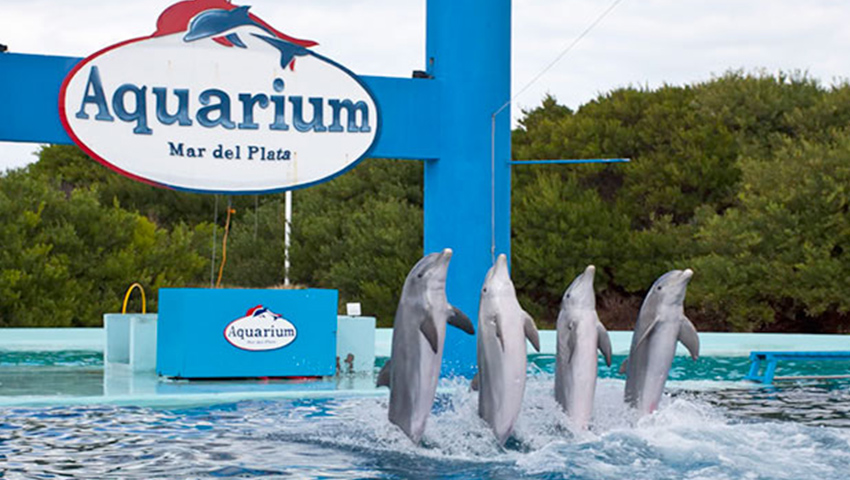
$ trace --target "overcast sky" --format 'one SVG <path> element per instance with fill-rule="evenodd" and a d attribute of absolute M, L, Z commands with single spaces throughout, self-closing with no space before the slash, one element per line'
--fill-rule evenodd
<path fill-rule="evenodd" d="M 511 109 L 514 122 L 525 108 L 534 108 L 547 92 L 573 109 L 612 89 L 624 86 L 680 85 L 704 81 L 732 69 L 779 71 L 801 70 L 829 85 L 850 77 L 850 2 L 843 0 L 623 0 L 586 38 L 517 100 Z M 412 70 L 424 69 L 425 29 L 425 0 L 260 0 L 237 2 L 252 6 L 251 11 L 285 33 L 319 42 L 316 50 L 361 74 L 409 77 Z M 3 0 L 0 9 L 0 44 L 8 45 L 10 52 L 62 55 L 84 57 L 103 47 L 153 32 L 158 14 L 176 0 Z M 518 92 L 604 11 L 614 0 L 513 0 L 513 91 Z M 0 143 L 0 170 L 32 162 L 37 145 Z"/>

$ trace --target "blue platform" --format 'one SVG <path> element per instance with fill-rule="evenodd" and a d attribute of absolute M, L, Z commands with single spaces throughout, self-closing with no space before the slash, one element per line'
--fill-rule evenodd
<path fill-rule="evenodd" d="M 850 351 L 752 351 L 750 355 L 751 367 L 745 379 L 765 384 L 771 384 L 775 380 L 793 380 L 813 378 L 850 378 L 850 375 L 816 376 L 794 377 L 779 377 L 775 375 L 779 361 L 817 361 L 850 360 Z"/>

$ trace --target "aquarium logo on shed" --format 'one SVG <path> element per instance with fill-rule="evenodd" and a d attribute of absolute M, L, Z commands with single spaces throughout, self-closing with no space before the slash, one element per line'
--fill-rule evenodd
<path fill-rule="evenodd" d="M 315 51 L 316 42 L 289 37 L 250 12 L 248 6 L 237 6 L 226 0 L 187 0 L 173 5 L 160 14 L 154 34 L 110 46 L 84 59 L 68 74 L 61 88 L 59 106 L 61 120 L 70 137 L 93 158 L 126 176 L 155 185 L 190 191 L 233 193 L 268 192 L 301 187 L 328 180 L 352 167 L 369 153 L 378 139 L 381 118 L 375 98 L 366 85 L 349 70 Z"/>
<path fill-rule="evenodd" d="M 272 350 L 284 347 L 293 342 L 297 336 L 297 331 L 294 325 L 279 314 L 275 313 L 261 305 L 257 305 L 247 311 L 246 315 L 235 320 L 228 324 L 224 331 L 225 339 L 232 345 L 243 350 L 256 351 Z"/>

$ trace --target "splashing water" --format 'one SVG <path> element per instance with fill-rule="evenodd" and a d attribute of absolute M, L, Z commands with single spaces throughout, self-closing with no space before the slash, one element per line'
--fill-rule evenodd
<path fill-rule="evenodd" d="M 640 419 L 623 402 L 623 380 L 603 377 L 598 383 L 592 430 L 573 433 L 554 399 L 552 375 L 544 371 L 529 377 L 523 409 L 507 447 L 499 447 L 488 427 L 477 417 L 477 395 L 463 378 L 443 381 L 421 446 L 413 445 L 401 431 L 387 422 L 387 397 L 345 398 L 251 402 L 178 410 L 125 407 L 0 408 L 0 479 L 58 476 L 74 478 L 299 478 L 562 478 L 599 479 L 844 479 L 850 469 L 850 412 L 850 383 L 809 384 L 778 388 L 755 388 L 735 382 L 692 380 L 672 382 L 657 413 Z"/>

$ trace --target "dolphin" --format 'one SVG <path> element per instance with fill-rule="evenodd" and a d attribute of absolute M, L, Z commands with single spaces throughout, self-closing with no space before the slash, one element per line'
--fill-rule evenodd
<path fill-rule="evenodd" d="M 579 429 L 587 429 L 592 413 L 598 366 L 597 349 L 603 353 L 607 366 L 611 365 L 611 345 L 608 333 L 598 317 L 595 306 L 595 294 L 593 286 L 595 271 L 595 266 L 589 265 L 582 274 L 578 275 L 564 293 L 557 321 L 557 336 L 555 382 L 555 396 L 557 401 L 566 412 L 572 425 Z"/>
<path fill-rule="evenodd" d="M 688 283 L 694 272 L 690 269 L 668 271 L 654 282 L 644 301 L 640 310 L 632 339 L 629 357 L 624 365 L 627 373 L 625 389 L 625 400 L 643 414 L 651 413 L 656 410 L 661 398 L 676 349 L 677 340 L 682 342 L 689 351 L 695 361 L 699 356 L 699 341 L 698 334 L 694 326 L 684 313 L 683 304 Z"/>
<path fill-rule="evenodd" d="M 254 26 L 266 30 L 249 16 L 249 6 L 241 6 L 233 10 L 217 9 L 209 9 L 202 12 L 193 17 L 189 24 L 188 32 L 184 35 L 183 40 L 189 42 L 222 35 L 228 31 L 235 29 L 242 26 Z"/>
<path fill-rule="evenodd" d="M 218 9 L 208 9 L 194 16 L 189 23 L 188 31 L 183 38 L 186 43 L 207 38 L 224 36 L 232 45 L 241 48 L 247 48 L 247 46 L 234 30 L 240 27 L 256 27 L 269 35 L 262 35 L 255 33 L 250 34 L 277 49 L 281 54 L 280 68 L 286 68 L 296 56 L 306 56 L 314 53 L 302 46 L 280 38 L 270 29 L 253 19 L 248 12 L 250 6 L 241 6 L 232 10 Z"/>
<path fill-rule="evenodd" d="M 478 372 L 471 382 L 472 390 L 479 390 L 479 416 L 487 422 L 493 430 L 499 443 L 503 446 L 510 435 L 520 410 L 525 388 L 527 362 L 526 339 L 530 340 L 536 351 L 540 350 L 539 335 L 531 316 L 522 309 L 517 299 L 514 286 L 509 276 L 506 256 L 502 253 L 488 272 L 483 285 L 479 308 L 477 350 Z"/>
<path fill-rule="evenodd" d="M 459 310 L 448 303 L 445 290 L 447 271 L 453 250 L 447 248 L 439 253 L 431 253 L 423 258 L 415 265 L 406 278 L 394 320 L 391 356 L 378 375 L 377 385 L 390 387 L 390 395 L 388 415 L 390 422 L 398 426 L 416 443 L 421 439 L 434 399 L 439 376 L 447 323 L 459 328 L 470 334 L 474 334 L 474 328 L 468 317 Z"/>

